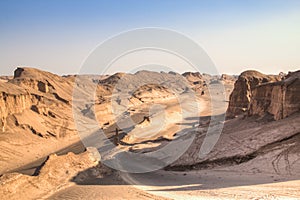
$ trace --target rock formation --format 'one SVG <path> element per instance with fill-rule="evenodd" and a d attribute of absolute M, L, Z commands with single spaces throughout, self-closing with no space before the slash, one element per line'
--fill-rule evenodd
<path fill-rule="evenodd" d="M 198 72 L 186 72 L 181 75 L 186 78 L 186 79 L 195 91 L 201 93 L 205 93 L 205 92 L 207 89 L 207 85 L 210 81 L 210 78 L 208 78 L 202 75 Z"/>
<path fill-rule="evenodd" d="M 10 76 L 0 76 L 0 82 L 7 82 L 7 81 L 12 79 L 14 77 Z"/>
<path fill-rule="evenodd" d="M 137 105 L 138 104 L 137 100 L 141 102 L 139 103 L 149 102 L 147 103 L 152 102 L 166 100 L 170 98 L 174 98 L 175 96 L 175 94 L 171 91 L 169 91 L 166 87 L 155 84 L 146 84 L 148 85 L 144 85 L 137 90 L 133 93 L 131 98 L 130 99 L 131 102 L 136 102 L 133 104 Z"/>
<path fill-rule="evenodd" d="M 67 145 L 79 139 L 75 128 L 72 111 L 72 93 L 74 80 L 69 77 L 63 77 L 36 69 L 23 67 L 16 69 L 13 77 L 4 82 L 0 82 L 0 173 L 15 169 L 47 155 L 51 152 L 58 151 L 62 144 Z"/>
<path fill-rule="evenodd" d="M 248 111 L 250 103 L 252 96 L 252 90 L 257 86 L 264 83 L 280 81 L 281 80 L 280 76 L 272 75 L 265 75 L 259 72 L 253 70 L 249 70 L 242 73 L 238 78 L 234 85 L 234 89 L 231 94 L 229 99 L 229 105 L 226 113 L 227 117 L 233 117 L 237 115 L 247 113 L 246 111 Z"/>
<path fill-rule="evenodd" d="M 281 81 L 270 83 L 265 83 L 253 88 L 251 100 L 248 113 L 248 116 L 257 115 L 262 117 L 266 115 L 271 115 L 276 120 L 282 119 L 291 115 L 292 114 L 300 111 L 300 71 L 296 71 L 298 72 L 293 72 L 289 74 Z"/>
<path fill-rule="evenodd" d="M 300 164 L 299 160 L 300 150 L 299 146 L 300 128 L 300 71 L 290 73 L 282 80 L 277 76 L 270 76 L 264 75 L 255 71 L 246 71 L 240 75 L 235 84 L 235 87 L 230 97 L 229 107 L 227 112 L 233 116 L 243 113 L 248 117 L 239 117 L 225 121 L 220 138 L 215 137 L 213 133 L 207 135 L 207 131 L 209 127 L 213 130 L 216 124 L 200 124 L 200 127 L 193 132 L 195 137 L 194 141 L 187 151 L 177 161 L 170 165 L 168 169 L 186 170 L 187 169 L 202 169 L 218 167 L 224 167 L 238 171 L 243 171 L 264 172 L 289 175 L 293 174 L 299 175 Z M 210 153 L 200 156 L 200 150 L 206 137 L 218 141 Z M 265 116 L 272 116 L 273 120 L 259 120 Z M 255 117 L 250 116 L 259 116 L 259 118 Z"/>
<path fill-rule="evenodd" d="M 0 82 L 0 107 L 0 115 L 2 132 L 7 131 L 14 131 L 31 132 L 42 137 L 47 137 L 52 136 L 59 137 L 63 137 L 67 134 L 71 134 L 73 131 L 71 107 L 72 91 L 72 81 L 62 77 L 43 71 L 31 68 L 19 68 L 15 70 L 14 78 L 4 83 Z"/>
<path fill-rule="evenodd" d="M 100 160 L 100 157 L 95 154 L 95 150 L 88 150 L 88 151 L 78 155 L 71 153 L 62 156 L 58 156 L 54 154 L 49 156 L 49 157 L 45 163 L 41 165 L 41 169 L 37 171 L 35 176 L 30 176 L 17 173 L 12 173 L 6 174 L 0 177 L 0 195 L 2 199 L 37 199 L 51 194 L 71 184 L 71 180 L 75 178 L 78 174 L 83 171 L 96 166 Z"/>
<path fill-rule="evenodd" d="M 203 75 L 202 77 L 201 73 L 197 72 L 186 72 L 181 75 L 183 76 L 190 82 L 197 82 L 203 80 Z"/>
<path fill-rule="evenodd" d="M 27 162 L 46 156 L 47 148 L 52 149 L 56 146 L 56 152 L 60 142 L 68 145 L 78 137 L 73 117 L 72 106 L 72 101 L 75 99 L 80 102 L 80 112 L 85 116 L 89 118 L 96 116 L 100 127 L 106 127 L 115 122 L 115 116 L 112 109 L 112 101 L 119 101 L 118 96 L 121 92 L 129 94 L 127 101 L 134 107 L 132 110 L 136 110 L 141 104 L 164 100 L 174 97 L 174 94 L 192 92 L 192 88 L 202 86 L 201 73 L 186 73 L 186 75 L 191 82 L 187 81 L 182 75 L 174 72 L 167 73 L 163 72 L 140 71 L 133 74 L 117 73 L 111 76 L 79 75 L 60 76 L 55 74 L 37 69 L 26 67 L 19 67 L 14 71 L 14 76 L 0 77 L 0 171 L 1 173 L 13 168 L 17 168 L 25 164 L 23 157 L 27 157 Z M 26 150 L 26 145 L 40 145 L 42 142 L 46 147 L 41 151 Z M 86 99 L 88 93 L 96 84 L 96 93 L 94 101 Z M 81 99 L 73 98 L 73 94 L 74 84 L 78 88 Z"/>
<path fill-rule="evenodd" d="M 235 82 L 237 79 L 238 78 L 234 75 L 222 74 L 220 78 L 221 81 L 228 82 Z"/>

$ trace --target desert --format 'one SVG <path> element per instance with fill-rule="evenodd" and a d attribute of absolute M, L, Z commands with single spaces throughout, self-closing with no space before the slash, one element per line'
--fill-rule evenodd
<path fill-rule="evenodd" d="M 0 200 L 153 200 L 300 200 L 300 4 L 300 0 L 253 0 L 249 1 L 227 0 L 218 1 L 206 0 L 88 0 L 0 0 Z"/>
<path fill-rule="evenodd" d="M 300 71 L 291 72 L 284 76 L 262 74 L 256 71 L 245 71 L 238 77 L 226 75 L 205 77 L 198 73 L 186 73 L 182 74 L 161 72 L 141 71 L 134 74 L 118 73 L 113 75 L 88 77 L 82 75 L 80 79 L 91 79 L 97 83 L 95 103 L 91 106 L 89 101 L 84 101 L 86 105 L 81 111 L 82 115 L 90 119 L 93 113 L 108 139 L 115 147 L 99 153 L 95 147 L 85 147 L 76 131 L 75 120 L 72 114 L 72 91 L 76 76 L 60 76 L 33 68 L 20 67 L 15 70 L 14 76 L 1 82 L 1 184 L 0 191 L 3 199 L 34 199 L 38 198 L 61 199 L 136 199 L 208 199 L 212 198 L 229 199 L 246 199 L 264 198 L 295 199 L 299 198 L 300 151 L 299 147 Z M 122 172 L 112 168 L 113 164 L 105 165 L 115 159 L 121 159 L 123 170 L 136 163 L 126 163 L 127 153 L 132 151 L 140 163 L 139 156 L 145 155 L 149 163 L 167 162 L 164 153 L 151 157 L 157 150 L 166 147 L 174 141 L 180 146 L 189 138 L 194 138 L 185 152 L 173 162 L 165 166 L 158 163 L 158 170 L 141 173 Z M 222 133 L 210 152 L 202 156 L 198 156 L 203 146 L 211 143 L 216 134 L 212 133 L 206 136 L 209 128 L 217 127 L 221 122 L 223 126 Z M 119 122 L 113 110 L 114 104 L 110 101 L 115 101 L 127 115 Z M 120 81 L 123 92 L 129 95 L 122 99 L 114 98 L 115 89 Z M 213 124 L 212 114 L 224 117 L 224 121 Z M 192 91 L 197 101 L 197 105 L 189 101 L 188 91 Z M 184 107 L 197 112 L 188 112 L 183 120 L 180 111 Z M 218 109 L 212 112 L 210 98 L 215 98 Z M 128 83 L 134 88 L 134 84 L 141 85 L 132 95 Z M 83 94 L 87 91 L 88 84 L 79 87 Z M 150 84 L 154 76 L 158 84 Z M 127 122 L 128 117 L 134 121 L 133 125 Z M 225 88 L 216 87 L 216 81 Z M 181 95 L 180 101 L 176 96 Z M 221 93 L 225 99 L 220 98 Z"/>

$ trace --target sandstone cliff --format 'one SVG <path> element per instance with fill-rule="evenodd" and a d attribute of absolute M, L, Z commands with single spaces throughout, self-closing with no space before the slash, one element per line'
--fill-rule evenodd
<path fill-rule="evenodd" d="M 262 117 L 266 115 L 270 115 L 276 120 L 282 119 L 291 115 L 292 114 L 300 111 L 300 70 L 289 74 L 281 81 L 270 83 L 265 83 L 253 88 L 252 92 L 252 96 L 249 108 L 248 116 L 257 115 Z"/>
<path fill-rule="evenodd" d="M 72 82 L 66 78 L 61 77 L 50 73 L 35 69 L 29 68 L 17 68 L 14 73 L 14 78 L 4 83 L 0 83 L 0 118 L 1 120 L 0 124 L 2 132 L 30 132 L 42 137 L 47 137 L 51 136 L 58 137 L 63 137 L 69 134 L 74 134 L 74 130 L 71 110 Z"/>
<path fill-rule="evenodd" d="M 72 92 L 74 79 L 67 77 L 63 77 L 36 69 L 23 67 L 16 69 L 13 77 L 4 82 L 0 82 L 0 169 L 0 173 L 18 168 L 23 165 L 45 156 L 50 152 L 57 151 L 63 147 L 71 144 L 78 140 L 78 138 L 74 123 L 72 112 Z"/>
<path fill-rule="evenodd" d="M 248 71 L 246 71 L 241 74 L 238 78 L 234 85 L 234 88 L 230 96 L 229 100 L 229 104 L 226 115 L 229 117 L 233 117 L 237 115 L 246 113 L 246 111 L 248 111 L 250 103 L 252 96 L 252 90 L 257 86 L 264 83 L 280 81 L 281 80 L 280 76 L 270 75 L 265 75 L 259 72 L 252 70 Z"/>

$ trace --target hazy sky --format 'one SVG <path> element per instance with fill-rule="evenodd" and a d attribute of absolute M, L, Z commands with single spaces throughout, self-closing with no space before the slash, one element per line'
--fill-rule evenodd
<path fill-rule="evenodd" d="M 94 48 L 109 37 L 130 29 L 146 27 L 157 27 L 166 28 L 181 32 L 197 42 L 207 53 L 215 63 L 220 73 L 238 74 L 245 69 L 256 69 L 265 73 L 277 73 L 285 71 L 300 69 L 300 0 L 291 0 L 238 0 L 234 1 L 218 0 L 196 1 L 188 0 L 109 0 L 103 1 L 81 0 L 0 0 L 0 74 L 11 74 L 16 66 L 32 66 L 59 74 L 70 74 L 77 73 L 85 59 Z M 120 61 L 118 71 L 127 71 L 128 63 L 124 67 Z"/>

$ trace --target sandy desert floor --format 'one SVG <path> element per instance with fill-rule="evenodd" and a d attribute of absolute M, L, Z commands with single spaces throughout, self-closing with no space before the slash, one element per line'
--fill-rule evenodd
<path fill-rule="evenodd" d="M 270 174 L 261 174 L 243 173 L 225 170 L 199 170 L 183 172 L 176 172 L 160 170 L 159 171 L 143 174 L 130 174 L 124 173 L 116 174 L 100 179 L 89 179 L 83 183 L 74 185 L 70 187 L 60 191 L 48 198 L 51 199 L 158 199 L 234 199 L 299 199 L 300 183 L 299 178 L 286 176 L 286 177 Z"/>
<path fill-rule="evenodd" d="M 173 172 L 159 171 L 147 174 L 138 175 L 140 174 L 123 174 L 122 177 L 130 182 L 137 188 L 148 192 L 152 194 L 173 199 L 299 199 L 300 183 L 299 178 L 278 176 L 273 174 L 259 174 L 243 173 L 225 170 L 195 170 L 197 171 L 181 172 Z"/>
<path fill-rule="evenodd" d="M 132 174 L 115 171 L 111 174 L 100 177 L 91 176 L 80 182 L 71 179 L 66 187 L 55 189 L 40 198 L 47 199 L 133 199 L 219 199 L 300 199 L 300 178 L 294 175 L 284 174 L 268 173 L 260 171 L 250 172 L 248 166 L 244 166 L 246 170 L 238 169 L 231 166 L 223 166 L 221 167 L 209 167 L 201 170 L 196 168 L 182 171 L 169 171 L 161 169 L 153 172 Z M 154 107 L 150 104 L 145 103 L 130 109 L 130 116 L 136 125 L 132 127 L 124 127 L 130 131 L 127 134 L 124 130 L 120 130 L 120 144 L 110 156 L 114 158 L 124 152 L 128 152 L 145 153 L 153 151 L 163 146 L 173 139 L 192 131 L 199 125 L 199 117 L 208 117 L 212 115 L 211 106 L 211 100 L 209 96 L 202 96 L 198 95 L 196 104 L 187 97 L 178 105 L 177 99 L 168 99 L 156 102 Z M 45 147 L 38 156 L 31 151 L 25 151 L 26 146 L 19 149 L 24 157 L 29 159 L 20 160 L 17 166 L 3 166 L 3 172 L 10 168 L 10 172 L 18 172 L 29 175 L 32 175 L 35 171 L 46 159 L 47 152 L 55 152 L 59 155 L 63 155 L 70 151 L 77 153 L 83 152 L 85 148 L 77 136 L 60 142 L 53 146 L 44 143 Z M 221 115 L 226 112 L 228 97 L 233 88 L 232 84 L 226 87 L 225 101 L 219 97 L 222 95 L 218 89 L 212 87 L 210 92 L 211 98 L 216 100 L 215 103 L 214 115 Z M 112 143 L 114 139 L 115 130 L 118 126 L 115 123 L 111 123 L 103 130 Z M 180 116 L 181 109 L 179 106 L 187 108 L 191 111 L 198 110 L 190 115 L 186 115 L 188 120 L 183 119 L 183 124 Z M 237 121 L 232 123 L 236 128 L 236 132 L 249 128 Z M 151 123 L 146 123 L 144 117 L 151 115 Z M 39 144 L 37 140 L 35 146 L 31 145 L 32 149 L 36 148 Z M 164 126 L 160 126 L 162 120 L 164 120 Z M 232 154 L 232 150 L 223 153 Z M 296 116 L 293 123 L 297 123 L 297 116 Z M 107 159 L 105 156 L 101 155 L 103 160 Z M 224 142 L 230 142 L 230 137 Z M 217 146 L 218 152 L 222 148 Z M 107 118 L 111 118 L 108 112 Z M 101 114 L 104 119 L 107 116 Z M 229 132 L 225 130 L 225 135 Z M 243 147 L 239 149 L 243 152 Z"/>
<path fill-rule="evenodd" d="M 49 199 L 166 199 L 256 199 L 300 199 L 300 177 L 285 175 L 277 175 L 273 173 L 250 173 L 238 171 L 232 171 L 232 169 L 226 168 L 185 171 L 181 172 L 160 170 L 154 172 L 138 174 L 119 173 L 103 179 L 91 179 L 82 184 L 72 186 L 53 195 Z M 201 116 L 209 115 L 209 102 L 202 99 L 200 104 L 207 109 L 202 109 Z M 222 114 L 222 108 L 218 111 Z M 155 144 L 149 144 L 150 147 Z M 136 115 L 141 117 L 144 115 Z M 137 118 L 136 120 L 143 120 Z"/>

